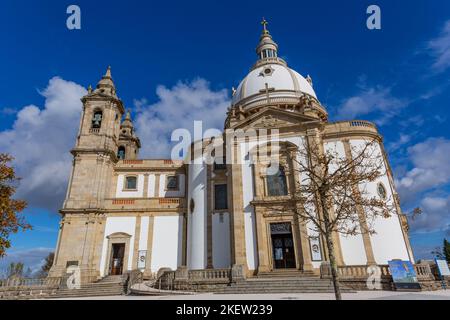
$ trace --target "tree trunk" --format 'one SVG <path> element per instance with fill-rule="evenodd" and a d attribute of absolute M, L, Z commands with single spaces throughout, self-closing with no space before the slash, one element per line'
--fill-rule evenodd
<path fill-rule="evenodd" d="M 327 244 L 329 256 L 331 271 L 333 285 L 335 294 L 336 300 L 342 300 L 339 281 L 338 276 L 337 267 L 334 250 L 334 246 L 331 237 L 331 235 L 328 231 L 325 235 L 325 237 Z"/>
<path fill-rule="evenodd" d="M 338 277 L 338 273 L 334 250 L 334 246 L 332 238 L 332 230 L 330 227 L 329 213 L 327 200 L 325 191 L 321 191 L 323 192 L 319 192 L 320 201 L 322 208 L 323 215 L 324 220 L 325 234 L 324 234 L 328 249 L 331 271 L 332 279 L 336 300 L 342 300 L 342 298 L 340 290 L 340 286 Z"/>

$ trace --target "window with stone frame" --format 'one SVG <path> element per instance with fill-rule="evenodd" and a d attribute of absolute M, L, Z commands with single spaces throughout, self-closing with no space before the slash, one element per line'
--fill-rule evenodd
<path fill-rule="evenodd" d="M 288 195 L 287 181 L 284 168 L 281 166 L 279 166 L 278 169 L 270 167 L 267 168 L 267 174 L 266 178 L 267 182 L 267 196 L 283 196 Z"/>
<path fill-rule="evenodd" d="M 179 185 L 178 176 L 174 175 L 170 176 L 167 176 L 166 181 L 166 190 L 177 190 L 179 189 Z"/>
<path fill-rule="evenodd" d="M 227 185 L 225 184 L 215 184 L 214 187 L 214 206 L 215 210 L 224 210 L 228 209 Z"/>
<path fill-rule="evenodd" d="M 137 177 L 135 176 L 127 176 L 125 180 L 125 189 L 130 190 L 136 190 L 137 188 Z"/>

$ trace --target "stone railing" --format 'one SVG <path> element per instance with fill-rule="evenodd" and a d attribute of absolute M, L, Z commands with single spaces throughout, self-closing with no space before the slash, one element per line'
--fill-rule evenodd
<path fill-rule="evenodd" d="M 365 134 L 374 137 L 378 136 L 376 125 L 370 122 L 362 120 L 355 120 L 351 121 L 342 121 L 331 123 L 329 123 L 325 126 L 325 130 L 324 134 L 326 138 L 330 138 L 344 134 Z"/>
<path fill-rule="evenodd" d="M 372 123 L 367 121 L 361 120 L 354 120 L 349 122 L 351 127 L 359 126 L 375 128 L 375 125 Z"/>
<path fill-rule="evenodd" d="M 143 281 L 143 273 L 139 270 L 132 270 L 134 271 L 130 271 L 127 275 L 126 281 L 127 289 L 127 294 L 129 294 L 131 293 L 131 289 L 135 284 L 142 283 Z"/>
<path fill-rule="evenodd" d="M 144 169 L 167 168 L 180 168 L 184 164 L 182 160 L 160 159 L 125 159 L 119 161 L 115 169 L 117 171 L 124 170 L 128 170 L 130 167 L 135 168 Z"/>
<path fill-rule="evenodd" d="M 366 289 L 366 281 L 369 276 L 368 265 L 354 265 L 352 266 L 338 266 L 338 277 L 344 283 L 356 289 Z M 433 287 L 433 283 L 438 279 L 434 276 L 431 268 L 429 264 L 415 264 L 414 267 L 417 277 L 417 279 L 425 291 Z M 381 281 L 384 289 L 391 290 L 392 288 L 392 277 L 388 265 L 378 265 L 381 272 Z M 331 269 L 329 263 L 322 263 L 320 268 L 321 278 L 331 278 Z"/>
<path fill-rule="evenodd" d="M 205 269 L 201 270 L 189 270 L 188 275 L 188 279 L 194 281 L 205 281 L 230 280 L 231 276 L 231 270 L 229 269 Z"/>
<path fill-rule="evenodd" d="M 127 209 L 131 208 L 136 209 L 160 209 L 164 210 L 171 209 L 169 210 L 178 209 L 183 209 L 185 206 L 185 199 L 177 197 L 178 198 L 114 198 L 106 199 L 104 202 L 107 209 L 117 210 L 118 209 Z"/>
<path fill-rule="evenodd" d="M 0 288 L 6 288 L 35 287 L 58 287 L 60 283 L 61 279 L 59 278 L 10 278 L 8 279 L 0 280 Z"/>
<path fill-rule="evenodd" d="M 34 299 L 49 297 L 57 293 L 61 280 L 60 278 L 29 279 L 31 278 L 14 278 L 8 279 L 0 280 L 0 300 Z"/>
<path fill-rule="evenodd" d="M 189 270 L 184 266 L 174 271 L 166 269 L 161 269 L 158 273 L 157 278 L 151 282 L 153 288 L 161 290 L 177 290 L 200 291 L 213 291 L 218 287 L 226 286 L 233 281 L 237 281 L 243 279 L 242 272 L 237 272 L 237 268 Z"/>
<path fill-rule="evenodd" d="M 416 272 L 417 278 L 420 281 L 431 281 L 435 280 L 435 278 L 432 272 L 431 268 L 429 264 L 415 264 L 414 267 Z"/>
<path fill-rule="evenodd" d="M 89 133 L 99 133 L 100 132 L 100 128 L 91 128 L 89 131 Z"/>
<path fill-rule="evenodd" d="M 367 278 L 369 275 L 368 270 L 368 266 L 366 265 L 356 265 L 352 266 L 342 266 L 338 267 L 338 276 L 341 278 L 358 278 L 362 277 Z M 378 268 L 379 266 L 381 272 L 381 276 L 390 276 L 388 265 L 378 265 Z"/>

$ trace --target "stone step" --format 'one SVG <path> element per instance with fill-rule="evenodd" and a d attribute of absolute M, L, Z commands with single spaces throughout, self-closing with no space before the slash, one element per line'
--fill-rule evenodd
<path fill-rule="evenodd" d="M 280 278 L 287 277 L 295 277 L 299 278 L 306 277 L 313 277 L 314 273 L 311 271 L 290 270 L 284 270 L 280 271 L 274 270 L 276 271 L 266 272 L 262 272 L 258 273 L 256 277 L 259 278 L 275 278 L 282 277 Z"/>
<path fill-rule="evenodd" d="M 51 298 L 58 298 L 81 297 L 100 296 L 104 296 L 123 295 L 126 291 L 126 287 L 122 281 L 121 275 L 118 277 L 107 277 L 95 283 L 87 284 L 81 286 L 80 289 L 71 289 L 73 290 L 67 288 L 58 290 L 55 295 L 52 295 Z"/>
<path fill-rule="evenodd" d="M 284 271 L 284 278 L 275 276 L 276 277 L 251 278 L 241 282 L 234 283 L 229 286 L 215 290 L 215 293 L 232 294 L 247 294 L 270 293 L 334 293 L 334 288 L 331 280 L 327 279 L 322 279 L 318 277 L 309 276 L 299 277 L 286 277 L 286 273 Z M 352 292 L 351 289 L 341 286 L 341 291 L 346 292 Z M 295 272 L 290 273 L 294 274 Z"/>

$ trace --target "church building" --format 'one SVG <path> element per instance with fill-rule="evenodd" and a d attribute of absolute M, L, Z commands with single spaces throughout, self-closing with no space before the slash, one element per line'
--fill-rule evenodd
<path fill-rule="evenodd" d="M 392 217 L 376 220 L 376 234 L 346 235 L 335 234 L 334 239 L 337 264 L 343 266 L 386 265 L 389 260 L 396 259 L 414 261 L 405 217 L 401 211 L 393 177 L 382 142 L 382 137 L 373 123 L 361 120 L 330 122 L 327 111 L 316 95 L 311 77 L 305 77 L 289 67 L 278 55 L 278 47 L 263 21 L 263 30 L 256 50 L 257 59 L 250 71 L 232 93 L 231 105 L 224 117 L 224 130 L 277 129 L 280 148 L 280 170 L 274 175 L 267 172 L 267 162 L 251 162 L 253 145 L 248 140 L 237 140 L 230 151 L 239 158 L 238 163 L 206 163 L 202 155 L 194 161 L 166 159 L 140 159 L 139 152 L 142 143 L 136 134 L 131 116 L 118 96 L 109 68 L 95 88 L 89 88 L 87 95 L 82 98 L 83 108 L 78 133 L 72 153 L 73 161 L 66 197 L 60 212 L 62 217 L 51 277 L 64 277 L 69 266 L 79 266 L 83 283 L 93 282 L 109 275 L 120 275 L 133 270 L 140 270 L 149 278 L 161 269 L 214 270 L 232 269 L 239 266 L 246 278 L 265 274 L 296 271 L 319 275 L 321 263 L 328 261 L 326 242 L 288 209 L 281 214 L 272 210 L 273 205 L 290 199 L 295 190 L 298 177 L 294 174 L 295 150 L 311 139 L 319 140 L 325 149 L 333 147 L 344 154 L 367 139 L 377 139 L 379 154 L 384 160 L 386 174 L 365 187 L 376 197 L 391 199 L 393 211 Z"/>

